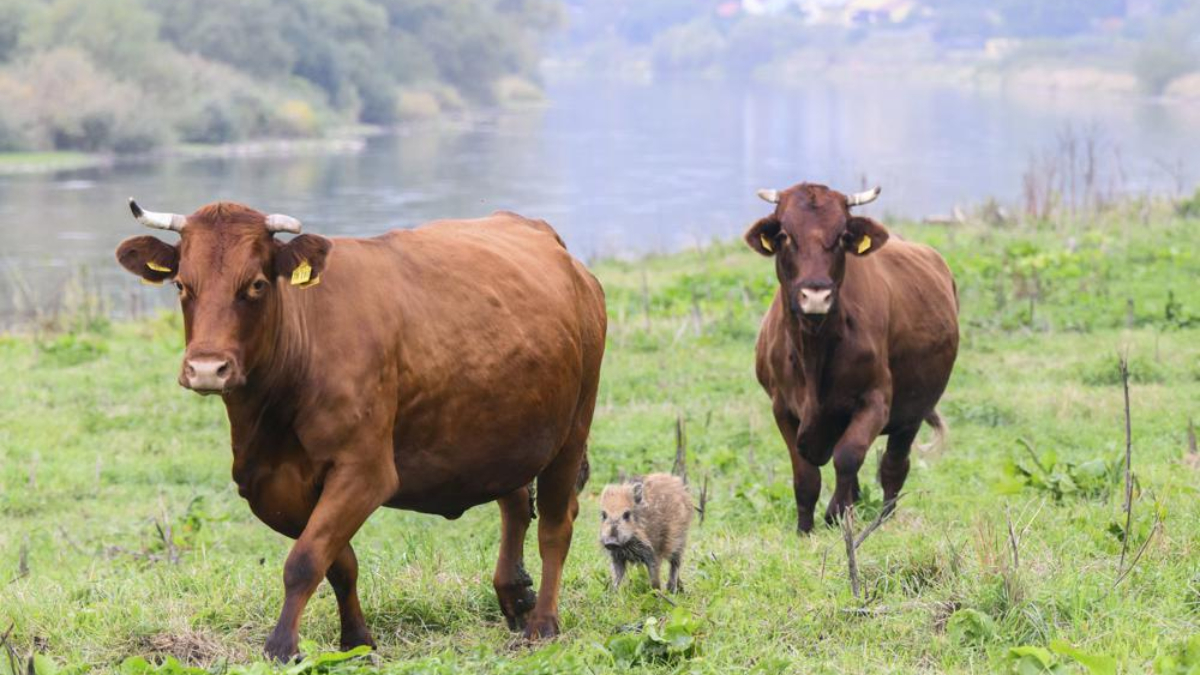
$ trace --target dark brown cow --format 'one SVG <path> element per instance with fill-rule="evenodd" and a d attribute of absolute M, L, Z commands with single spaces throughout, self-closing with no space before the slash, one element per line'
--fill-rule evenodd
<path fill-rule="evenodd" d="M 762 255 L 775 258 L 779 289 L 762 325 L 757 346 L 756 374 L 772 400 L 774 416 L 791 456 L 799 532 L 810 532 L 821 483 L 820 468 L 832 457 L 837 477 L 835 490 L 825 514 L 830 523 L 856 501 L 860 494 L 857 474 L 872 443 L 881 433 L 890 436 L 879 470 L 885 501 L 890 512 L 909 472 L 909 451 L 923 421 L 932 425 L 940 440 L 946 430 L 935 408 L 947 384 L 958 351 L 957 292 L 950 272 L 940 255 L 930 247 L 898 240 L 873 219 L 851 215 L 849 208 L 875 199 L 880 189 L 848 196 L 820 185 L 801 184 L 783 191 L 763 190 L 758 195 L 777 206 L 773 214 L 756 222 L 744 236 L 749 246 Z"/>
<path fill-rule="evenodd" d="M 303 234 L 285 243 L 274 238 L 275 232 L 300 232 L 297 220 L 229 203 L 210 204 L 188 217 L 143 211 L 131 200 L 133 213 L 144 225 L 181 232 L 178 246 L 145 235 L 122 242 L 116 256 L 125 268 L 151 282 L 171 280 L 180 292 L 187 344 L 179 382 L 195 392 L 222 395 L 231 425 L 234 481 L 257 517 L 282 534 L 297 539 L 285 565 L 283 612 L 265 647 L 270 656 L 287 659 L 296 653 L 301 612 L 324 576 L 332 584 L 339 606 L 343 647 L 372 643 L 356 594 L 357 563 L 350 540 L 370 514 L 382 505 L 456 518 L 473 505 L 499 501 L 503 535 L 493 584 L 511 629 L 522 628 L 529 639 L 557 635 L 559 587 L 577 510 L 576 483 L 586 465 L 586 442 L 592 418 L 606 333 L 603 289 L 546 223 L 503 211 L 478 220 L 447 220 L 370 239 L 332 238 Z M 523 567 L 524 537 L 531 518 L 530 484 L 535 478 L 543 575 L 538 595 Z"/>

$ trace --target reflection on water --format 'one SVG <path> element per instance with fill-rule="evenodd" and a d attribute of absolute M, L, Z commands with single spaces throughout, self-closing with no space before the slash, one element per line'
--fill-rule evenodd
<path fill-rule="evenodd" d="M 43 175 L 0 177 L 0 324 L 13 323 L 18 310 L 59 297 L 68 282 L 83 275 L 120 315 L 137 299 L 149 305 L 172 302 L 170 290 L 142 288 L 113 262 L 112 251 L 124 237 L 139 233 L 124 204 L 132 194 L 150 209 L 187 212 L 217 199 L 243 201 L 261 210 L 295 215 L 314 233 L 366 236 L 440 217 L 471 217 L 504 208 L 543 218 L 557 227 L 573 250 L 584 257 L 667 251 L 716 238 L 734 237 L 766 208 L 752 196 L 756 187 L 783 187 L 803 179 L 855 190 L 867 182 L 885 186 L 874 215 L 925 216 L 993 196 L 1015 201 L 1031 153 L 1048 146 L 1066 125 L 1100 129 L 1104 152 L 1120 156 L 1126 189 L 1169 189 L 1176 181 L 1164 168 L 1200 152 L 1200 113 L 1182 106 L 1111 98 L 1093 100 L 1074 95 L 1012 95 L 879 83 L 814 83 L 795 86 L 699 82 L 664 84 L 565 83 L 552 85 L 545 108 L 492 114 L 474 122 L 423 125 L 369 140 L 362 153 L 306 156 L 172 159 Z M 1194 184 L 1196 167 L 1184 164 L 1186 185 Z"/>

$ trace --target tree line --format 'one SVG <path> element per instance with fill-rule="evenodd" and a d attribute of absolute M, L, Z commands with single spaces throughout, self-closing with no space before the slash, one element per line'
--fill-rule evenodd
<path fill-rule="evenodd" d="M 434 114 L 442 109 L 494 102 L 507 79 L 533 87 L 542 37 L 559 26 L 563 16 L 557 0 L 0 0 L 0 144 L 0 150 L 64 150 L 141 152 L 169 143 L 225 143 L 249 138 L 312 136 L 341 123 L 389 124 L 409 114 Z"/>

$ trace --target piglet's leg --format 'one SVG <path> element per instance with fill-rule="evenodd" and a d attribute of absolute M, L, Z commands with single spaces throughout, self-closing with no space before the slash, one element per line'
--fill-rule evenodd
<path fill-rule="evenodd" d="M 611 561 L 612 575 L 612 584 L 613 590 L 617 590 L 622 582 L 626 572 L 626 562 L 624 559 L 613 557 Z"/>
<path fill-rule="evenodd" d="M 651 587 L 656 590 L 660 590 L 661 586 L 660 572 L 661 562 L 657 555 L 656 555 L 646 562 Z"/>
<path fill-rule="evenodd" d="M 679 572 L 681 565 L 681 552 L 677 552 L 669 558 L 669 573 L 667 585 L 668 592 L 681 592 L 682 588 L 679 576 Z"/>
<path fill-rule="evenodd" d="M 882 393 L 877 391 L 866 395 L 863 407 L 856 412 L 849 425 L 835 446 L 833 454 L 833 462 L 836 473 L 836 488 L 826 511 L 825 520 L 829 524 L 840 518 L 860 497 L 858 474 L 870 446 L 885 425 L 889 414 L 889 406 Z"/>

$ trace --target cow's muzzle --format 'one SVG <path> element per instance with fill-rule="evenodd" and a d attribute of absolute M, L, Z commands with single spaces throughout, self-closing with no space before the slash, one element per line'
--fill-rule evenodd
<path fill-rule="evenodd" d="M 833 301 L 833 288 L 800 288 L 798 300 L 801 312 L 807 315 L 825 315 L 830 311 Z"/>
<path fill-rule="evenodd" d="M 241 384 L 242 378 L 240 370 L 232 358 L 206 355 L 185 358 L 179 382 L 183 387 L 204 395 L 227 393 Z"/>

